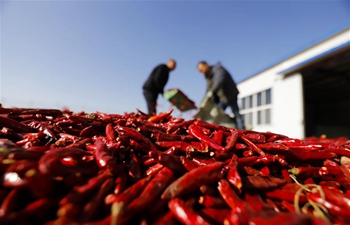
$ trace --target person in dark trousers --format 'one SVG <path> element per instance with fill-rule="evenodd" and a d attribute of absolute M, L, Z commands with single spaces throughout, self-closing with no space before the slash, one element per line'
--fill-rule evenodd
<path fill-rule="evenodd" d="M 156 106 L 157 102 L 158 94 L 163 94 L 164 92 L 164 88 L 168 80 L 170 71 L 173 71 L 176 67 L 176 61 L 172 59 L 171 59 L 165 64 L 161 64 L 154 68 L 148 78 L 145 82 L 143 86 L 143 93 L 147 103 L 148 110 L 148 114 L 151 115 L 155 115 L 156 113 Z"/>
<path fill-rule="evenodd" d="M 239 112 L 239 108 L 237 103 L 237 99 L 239 91 L 232 77 L 228 71 L 219 63 L 213 66 L 209 66 L 206 61 L 202 61 L 197 64 L 197 70 L 205 76 L 207 83 L 207 93 L 212 96 L 213 101 L 217 104 L 224 110 L 230 105 L 232 112 L 235 116 L 236 128 L 240 130 L 244 130 L 245 129 L 243 117 Z"/>

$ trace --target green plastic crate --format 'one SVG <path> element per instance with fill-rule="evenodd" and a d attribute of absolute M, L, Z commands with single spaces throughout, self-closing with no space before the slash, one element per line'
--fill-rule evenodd
<path fill-rule="evenodd" d="M 177 89 L 170 89 L 163 93 L 164 98 L 166 99 L 179 109 L 179 110 L 183 112 L 186 111 L 193 109 L 196 109 L 195 103 L 186 96 L 181 90 Z"/>

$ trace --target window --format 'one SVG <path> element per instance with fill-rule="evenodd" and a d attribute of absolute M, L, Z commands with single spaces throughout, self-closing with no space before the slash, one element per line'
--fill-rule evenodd
<path fill-rule="evenodd" d="M 252 108 L 253 106 L 253 95 L 249 96 L 249 108 Z"/>
<path fill-rule="evenodd" d="M 266 104 L 271 104 L 271 89 L 267 89 L 269 90 L 266 90 L 266 98 L 265 96 L 266 100 Z"/>
<path fill-rule="evenodd" d="M 252 125 L 253 123 L 252 119 L 253 115 L 252 113 L 248 113 L 243 115 L 244 117 L 244 123 L 247 124 Z"/>
<path fill-rule="evenodd" d="M 259 92 L 257 95 L 257 106 L 261 106 L 262 104 L 262 92 Z"/>
<path fill-rule="evenodd" d="M 242 98 L 241 101 L 241 109 L 246 109 L 245 102 L 245 98 Z"/>
<path fill-rule="evenodd" d="M 271 122 L 271 109 L 266 109 L 265 112 L 265 124 L 270 124 Z"/>
<path fill-rule="evenodd" d="M 257 124 L 260 124 L 258 125 L 262 124 L 262 111 L 258 111 L 257 114 Z"/>

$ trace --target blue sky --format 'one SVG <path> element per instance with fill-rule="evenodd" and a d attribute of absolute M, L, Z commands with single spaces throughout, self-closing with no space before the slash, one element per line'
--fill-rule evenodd
<path fill-rule="evenodd" d="M 204 96 L 205 86 L 204 78 L 196 69 L 197 61 L 205 60 L 212 64 L 221 61 L 237 82 L 241 81 L 261 70 L 293 53 L 306 47 L 321 37 L 325 37 L 350 24 L 350 12 L 349 1 L 111 1 L 77 1 L 1 1 L 1 72 L 0 101 L 6 107 L 68 108 L 75 111 L 118 113 L 131 112 L 138 108 L 146 112 L 146 105 L 141 88 L 148 75 L 155 66 L 172 58 L 177 59 L 178 67 L 171 74 L 165 89 L 172 88 L 179 88 L 198 104 Z M 172 106 L 159 95 L 159 111 L 166 111 Z"/>

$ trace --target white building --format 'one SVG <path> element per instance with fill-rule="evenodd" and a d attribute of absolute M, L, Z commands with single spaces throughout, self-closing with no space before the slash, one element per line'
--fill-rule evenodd
<path fill-rule="evenodd" d="M 239 98 L 240 110 L 245 119 L 247 126 L 257 131 L 269 131 L 286 135 L 295 138 L 301 138 L 313 136 L 319 136 L 324 134 L 328 137 L 334 137 L 345 136 L 350 138 L 350 27 L 347 28 L 325 39 L 258 73 L 239 83 L 238 87 L 240 91 Z"/>

